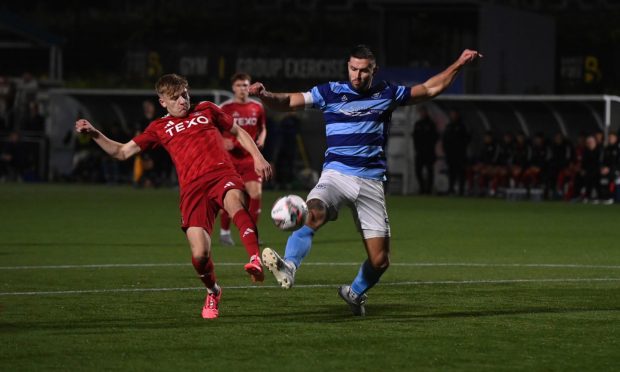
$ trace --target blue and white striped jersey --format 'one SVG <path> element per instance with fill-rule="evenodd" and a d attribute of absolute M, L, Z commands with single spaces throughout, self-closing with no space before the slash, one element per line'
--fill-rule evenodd
<path fill-rule="evenodd" d="M 392 112 L 399 106 L 404 104 L 410 96 L 410 87 L 392 85 L 384 81 L 375 85 L 365 92 L 361 93 L 354 90 L 348 82 L 331 82 L 313 87 L 309 92 L 303 93 L 307 107 L 313 107 L 321 110 L 325 119 L 327 144 L 323 169 L 332 169 L 345 174 L 372 179 L 385 180 L 386 167 L 385 146 L 389 131 L 389 126 Z"/>

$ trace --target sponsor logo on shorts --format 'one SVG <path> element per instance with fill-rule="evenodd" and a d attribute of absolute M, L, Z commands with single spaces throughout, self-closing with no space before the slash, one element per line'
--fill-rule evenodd
<path fill-rule="evenodd" d="M 322 183 L 320 183 L 316 185 L 315 188 L 318 189 L 326 189 L 327 187 L 327 185 Z"/>

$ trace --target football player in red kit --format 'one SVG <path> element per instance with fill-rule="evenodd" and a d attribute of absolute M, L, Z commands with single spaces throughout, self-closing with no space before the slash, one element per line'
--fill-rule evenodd
<path fill-rule="evenodd" d="M 225 209 L 239 229 L 241 239 L 250 257 L 250 262 L 244 267 L 254 281 L 263 281 L 264 275 L 260 260 L 256 225 L 244 206 L 244 183 L 236 172 L 224 147 L 220 132 L 229 131 L 252 157 L 255 172 L 266 179 L 271 178 L 271 167 L 263 157 L 250 136 L 233 122 L 233 118 L 213 103 L 204 101 L 196 105 L 190 105 L 187 79 L 175 74 L 161 76 L 156 85 L 156 91 L 159 97 L 159 103 L 167 110 L 168 114 L 151 122 L 144 132 L 123 144 L 108 138 L 84 119 L 80 119 L 74 124 L 77 132 L 90 133 L 93 139 L 106 153 L 119 160 L 125 160 L 140 152 L 161 146 L 170 154 L 177 171 L 180 189 L 180 206 L 182 217 L 182 228 L 185 232 L 191 249 L 193 265 L 207 289 L 207 295 L 202 312 L 202 318 L 217 318 L 219 314 L 219 303 L 222 291 L 216 280 L 211 251 L 211 236 L 214 220 L 219 209 Z"/>
<path fill-rule="evenodd" d="M 266 118 L 262 103 L 249 99 L 249 89 L 251 78 L 247 73 L 236 73 L 231 79 L 234 98 L 224 102 L 219 106 L 222 110 L 233 117 L 234 123 L 245 130 L 255 142 L 259 149 L 263 148 L 266 137 Z M 245 150 L 232 134 L 224 132 L 224 147 L 228 150 L 237 171 L 243 180 L 249 198 L 248 207 L 249 212 L 254 221 L 258 226 L 258 220 L 261 209 L 262 179 L 254 170 L 253 159 L 250 153 Z M 232 246 L 234 242 L 230 233 L 230 217 L 223 209 L 221 216 L 220 244 Z"/>

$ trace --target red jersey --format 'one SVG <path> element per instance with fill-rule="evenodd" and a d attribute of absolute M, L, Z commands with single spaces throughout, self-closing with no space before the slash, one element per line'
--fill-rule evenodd
<path fill-rule="evenodd" d="M 262 104 L 254 100 L 250 100 L 245 103 L 239 103 L 229 100 L 219 105 L 223 111 L 233 117 L 234 123 L 245 130 L 255 142 L 260 132 L 265 129 L 266 121 L 265 113 Z M 245 162 L 253 162 L 251 155 L 244 149 L 241 146 L 233 135 L 229 133 L 223 133 L 224 137 L 231 139 L 236 147 L 229 151 L 234 163 Z"/>
<path fill-rule="evenodd" d="M 234 168 L 230 161 L 230 157 L 223 146 L 221 132 L 230 130 L 233 125 L 233 118 L 224 112 L 214 103 L 205 101 L 191 108 L 186 117 L 179 118 L 168 115 L 151 122 L 142 134 L 132 139 L 143 151 L 161 146 L 169 153 L 175 166 L 181 188 L 209 172 L 230 169 L 234 172 Z"/>

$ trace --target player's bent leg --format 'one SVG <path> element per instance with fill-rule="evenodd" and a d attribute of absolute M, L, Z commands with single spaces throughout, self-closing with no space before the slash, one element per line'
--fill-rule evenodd
<path fill-rule="evenodd" d="M 270 248 L 265 248 L 262 255 L 263 261 L 281 287 L 287 289 L 292 287 L 294 283 L 296 270 L 300 266 L 302 261 L 311 249 L 313 236 L 317 228 L 325 224 L 327 219 L 327 207 L 323 202 L 317 199 L 312 199 L 307 202 L 309 213 L 305 225 L 291 234 L 287 241 L 284 258 L 280 257 L 277 252 Z"/>
<path fill-rule="evenodd" d="M 312 199 L 307 202 L 308 208 L 308 216 L 305 225 L 291 234 L 287 241 L 284 259 L 293 263 L 295 268 L 299 268 L 303 260 L 309 252 L 312 246 L 312 240 L 315 232 L 327 222 L 327 206 L 320 200 L 316 199 Z"/>
<path fill-rule="evenodd" d="M 260 258 L 257 227 L 248 212 L 244 207 L 244 196 L 242 191 L 237 189 L 231 189 L 226 194 L 224 198 L 224 207 L 228 214 L 232 216 L 233 222 L 238 228 L 240 238 L 250 258 L 250 262 L 244 266 L 244 270 L 250 275 L 252 282 L 264 282 L 264 274 Z"/>

